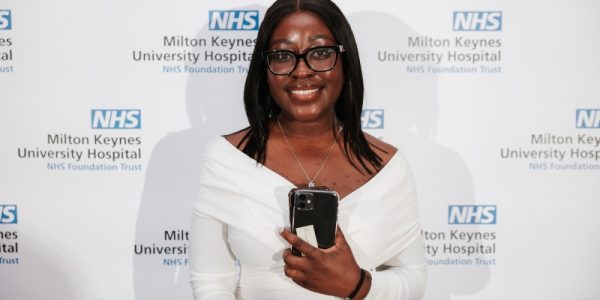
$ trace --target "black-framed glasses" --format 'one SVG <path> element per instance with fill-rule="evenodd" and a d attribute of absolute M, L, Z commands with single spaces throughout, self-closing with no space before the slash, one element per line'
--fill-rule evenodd
<path fill-rule="evenodd" d="M 266 60 L 269 71 L 276 75 L 290 75 L 296 68 L 300 59 L 303 59 L 307 66 L 312 70 L 316 72 L 325 72 L 334 68 L 337 61 L 338 54 L 345 51 L 343 45 L 336 45 L 334 46 L 322 46 L 311 48 L 301 54 L 297 54 L 291 51 L 287 50 L 264 51 L 262 54 L 262 58 Z"/>

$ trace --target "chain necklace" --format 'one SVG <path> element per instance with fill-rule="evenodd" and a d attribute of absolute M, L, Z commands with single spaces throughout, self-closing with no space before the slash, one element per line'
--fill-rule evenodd
<path fill-rule="evenodd" d="M 279 128 L 283 135 L 284 139 L 289 147 L 296 161 L 306 178 L 308 182 L 308 187 L 315 187 L 314 182 L 320 173 L 331 154 L 337 141 L 337 134 L 344 128 L 340 126 L 339 131 L 337 131 L 336 135 L 327 155 L 321 164 L 315 175 L 311 180 L 308 175 L 306 171 L 288 140 L 284 130 L 283 129 L 280 122 L 279 115 L 277 121 Z"/>

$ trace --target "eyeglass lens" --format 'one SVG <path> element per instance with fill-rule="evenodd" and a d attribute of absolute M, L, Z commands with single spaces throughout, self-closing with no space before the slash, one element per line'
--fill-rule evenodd
<path fill-rule="evenodd" d="M 289 74 L 295 69 L 298 62 L 298 58 L 304 56 L 306 64 L 313 70 L 319 72 L 327 71 L 333 68 L 336 62 L 337 56 L 337 51 L 333 48 L 317 48 L 309 50 L 305 55 L 299 55 L 289 51 L 280 51 L 267 54 L 267 62 L 270 69 L 273 73 L 280 74 Z"/>

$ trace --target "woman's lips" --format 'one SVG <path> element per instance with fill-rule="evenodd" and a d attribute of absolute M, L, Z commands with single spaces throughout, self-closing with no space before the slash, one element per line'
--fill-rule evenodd
<path fill-rule="evenodd" d="M 291 97 L 295 99 L 304 101 L 311 100 L 315 99 L 317 97 L 318 93 L 322 88 L 318 87 L 306 87 L 302 88 L 294 88 L 289 90 Z"/>
<path fill-rule="evenodd" d="M 296 95 L 306 95 L 314 93 L 318 91 L 320 89 L 318 88 L 313 88 L 315 89 L 311 89 L 295 90 L 291 90 L 290 93 Z"/>

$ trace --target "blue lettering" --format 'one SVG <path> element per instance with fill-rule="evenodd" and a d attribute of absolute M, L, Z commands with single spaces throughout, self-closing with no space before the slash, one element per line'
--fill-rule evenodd
<path fill-rule="evenodd" d="M 209 12 L 209 30 L 258 30 L 259 20 L 259 11 L 218 11 L 214 10 Z"/>
<path fill-rule="evenodd" d="M 17 215 L 17 206 L 15 205 L 0 205 L 0 224 L 17 224 L 18 220 Z"/>
<path fill-rule="evenodd" d="M 596 128 L 596 129 L 600 128 L 600 109 L 576 109 L 576 128 Z"/>
<path fill-rule="evenodd" d="M 0 10 L 0 30 L 11 30 L 12 28 L 11 15 L 11 11 L 9 10 Z"/>
<path fill-rule="evenodd" d="M 450 224 L 496 224 L 496 205 L 449 205 L 448 222 Z"/>
<path fill-rule="evenodd" d="M 461 12 L 453 12 L 453 31 L 502 31 L 502 12 L 497 11 L 493 12 L 475 11 L 465 11 Z"/>
<path fill-rule="evenodd" d="M 361 124 L 363 129 L 379 129 L 384 128 L 384 109 L 363 109 L 361 116 Z"/>
<path fill-rule="evenodd" d="M 92 129 L 141 129 L 141 110 L 137 109 L 92 109 Z"/>

